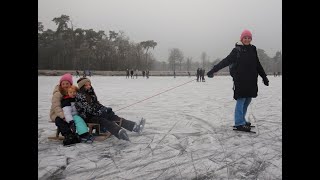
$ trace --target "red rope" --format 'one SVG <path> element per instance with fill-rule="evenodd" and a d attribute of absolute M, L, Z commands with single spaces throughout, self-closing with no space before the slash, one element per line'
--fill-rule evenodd
<path fill-rule="evenodd" d="M 114 111 L 114 112 L 119 111 L 126 108 L 134 105 L 149 99 L 153 97 L 157 96 L 165 92 L 167 92 L 178 87 L 182 86 L 195 80 L 197 80 L 195 79 L 193 80 L 192 80 L 177 86 L 164 91 L 154 95 L 145 99 L 139 101 L 130 105 L 124 107 Z"/>

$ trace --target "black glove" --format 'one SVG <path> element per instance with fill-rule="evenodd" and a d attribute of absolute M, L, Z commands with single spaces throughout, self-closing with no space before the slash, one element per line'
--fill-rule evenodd
<path fill-rule="evenodd" d="M 210 70 L 210 72 L 209 70 L 207 74 L 208 78 L 213 78 L 214 77 L 213 72 L 213 70 Z"/>
<path fill-rule="evenodd" d="M 108 108 L 107 106 L 106 110 L 107 108 L 107 113 L 108 115 L 111 111 L 112 113 L 112 108 Z"/>
<path fill-rule="evenodd" d="M 76 127 L 74 121 L 73 120 L 69 122 L 69 126 L 72 132 L 75 133 L 76 133 Z"/>
<path fill-rule="evenodd" d="M 106 109 L 107 115 L 106 113 L 107 119 L 112 119 L 112 118 L 115 114 L 112 110 L 112 108 L 106 108 L 107 110 Z"/>
<path fill-rule="evenodd" d="M 263 79 L 263 83 L 267 86 L 269 86 L 269 81 L 267 77 L 264 77 Z"/>

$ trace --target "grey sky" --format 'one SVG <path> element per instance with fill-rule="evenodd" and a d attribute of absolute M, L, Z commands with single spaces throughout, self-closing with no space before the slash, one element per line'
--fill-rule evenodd
<path fill-rule="evenodd" d="M 167 61 L 170 48 L 179 48 L 183 52 L 185 57 L 192 57 L 194 61 L 199 61 L 201 57 L 201 52 L 206 52 L 211 61 L 217 58 L 223 58 L 228 55 L 236 43 L 239 39 L 242 30 L 249 29 L 253 35 L 253 39 L 252 43 L 259 48 L 264 49 L 269 56 L 273 57 L 276 51 L 282 50 L 282 0 L 38 0 L 38 21 L 42 22 L 45 29 L 49 29 L 56 30 L 57 25 L 51 20 L 55 17 L 59 17 L 63 14 L 70 16 L 74 26 L 86 29 L 103 30 L 108 34 L 109 30 L 118 31 L 124 31 L 131 41 L 138 43 L 142 41 L 153 40 L 159 44 L 151 51 L 159 61 Z"/>

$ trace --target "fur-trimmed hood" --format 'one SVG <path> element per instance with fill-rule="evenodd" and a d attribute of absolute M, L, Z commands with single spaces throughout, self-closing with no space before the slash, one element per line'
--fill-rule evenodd
<path fill-rule="evenodd" d="M 235 43 L 235 46 L 243 46 L 244 44 L 240 41 L 239 41 Z"/>
<path fill-rule="evenodd" d="M 251 44 L 247 45 L 245 45 L 240 41 L 239 41 L 235 43 L 235 47 L 252 47 L 257 48 L 255 46 Z"/>

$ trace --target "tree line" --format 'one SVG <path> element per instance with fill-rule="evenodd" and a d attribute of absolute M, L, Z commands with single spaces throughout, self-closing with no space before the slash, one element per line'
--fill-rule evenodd
<path fill-rule="evenodd" d="M 120 71 L 128 69 L 169 71 L 167 70 L 178 71 L 193 71 L 199 67 L 210 69 L 219 59 L 211 61 L 204 51 L 201 55 L 201 62 L 197 61 L 193 61 L 193 57 L 184 57 L 183 52 L 178 48 L 169 49 L 168 59 L 164 61 L 160 61 L 155 58 L 151 52 L 158 44 L 153 40 L 148 40 L 136 43 L 131 41 L 127 35 L 122 31 L 116 32 L 110 30 L 107 35 L 103 30 L 95 31 L 92 29 L 74 28 L 69 16 L 67 15 L 62 15 L 51 20 L 57 25 L 56 30 L 46 29 L 45 31 L 42 22 L 38 22 L 38 69 L 59 70 L 82 70 L 87 69 L 105 71 Z M 262 49 L 258 49 L 258 55 L 263 66 L 267 72 L 281 72 L 282 66 L 282 53 L 278 51 L 274 57 L 270 58 Z"/>

